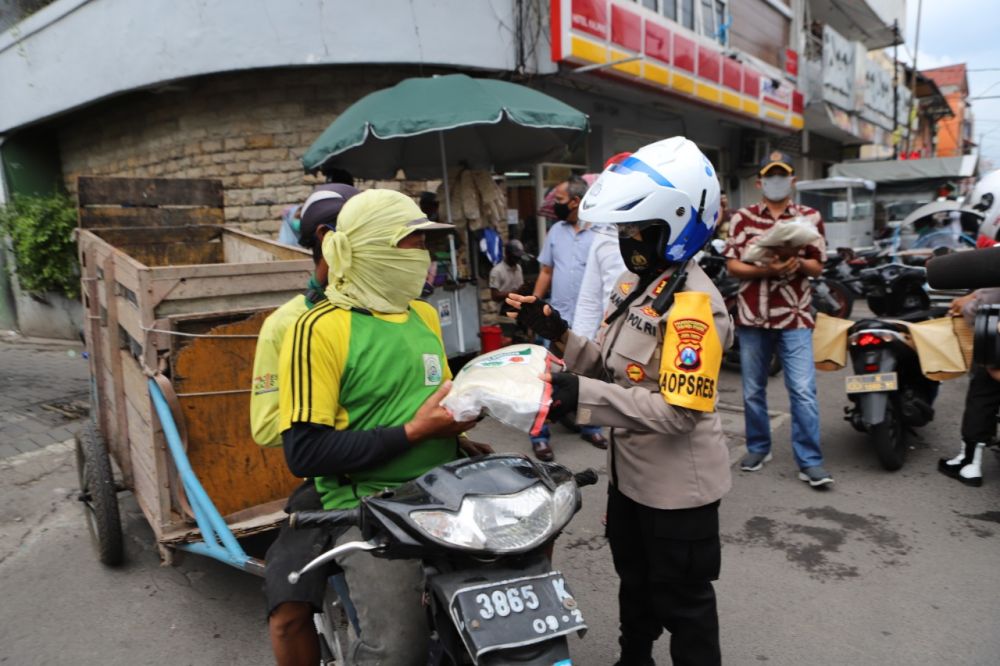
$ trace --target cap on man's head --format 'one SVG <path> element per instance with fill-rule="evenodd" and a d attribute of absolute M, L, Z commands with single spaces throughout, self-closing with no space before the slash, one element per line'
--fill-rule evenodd
<path fill-rule="evenodd" d="M 791 156 L 787 153 L 780 151 L 773 151 L 766 156 L 761 162 L 760 166 L 759 175 L 764 176 L 770 170 L 775 167 L 781 168 L 789 174 L 794 174 L 794 163 Z"/>
<path fill-rule="evenodd" d="M 508 256 L 515 257 L 523 257 L 525 252 L 523 244 L 518 239 L 512 239 L 505 244 L 505 252 Z"/>
<path fill-rule="evenodd" d="M 317 229 L 322 226 L 336 227 L 337 219 L 343 206 L 347 200 L 359 193 L 357 189 L 349 185 L 336 183 L 319 185 L 305 202 L 300 212 L 299 243 L 302 247 L 311 248 L 315 246 Z"/>
<path fill-rule="evenodd" d="M 354 251 L 365 245 L 377 246 L 384 243 L 394 248 L 404 238 L 416 232 L 439 230 L 454 231 L 454 225 L 433 222 L 427 219 L 414 200 L 405 194 L 393 190 L 369 189 L 352 198 L 344 207 L 339 219 L 337 231 L 333 236 L 347 238 L 347 241 L 335 241 L 334 244 L 345 242 L 349 245 L 358 244 Z M 324 254 L 327 250 L 327 243 L 328 235 L 324 242 Z M 328 262 L 332 267 L 337 265 L 327 257 Z"/>

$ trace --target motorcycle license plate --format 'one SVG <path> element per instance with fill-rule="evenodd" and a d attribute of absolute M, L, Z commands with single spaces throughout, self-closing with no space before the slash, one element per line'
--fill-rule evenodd
<path fill-rule="evenodd" d="M 850 394 L 874 392 L 894 391 L 898 389 L 897 373 L 893 372 L 886 373 L 859 375 L 851 375 L 846 378 L 846 392 Z"/>
<path fill-rule="evenodd" d="M 587 629 L 582 616 L 561 572 L 550 573 L 464 587 L 453 594 L 450 605 L 452 618 L 468 649 L 475 659 L 488 652 L 527 645 Z"/>

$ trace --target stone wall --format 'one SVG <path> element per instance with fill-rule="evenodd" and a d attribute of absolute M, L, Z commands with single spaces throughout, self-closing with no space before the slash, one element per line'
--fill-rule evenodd
<path fill-rule="evenodd" d="M 343 109 L 364 95 L 419 73 L 414 68 L 320 67 L 312 68 L 259 70 L 202 77 L 155 90 L 135 93 L 72 114 L 57 125 L 65 182 L 72 193 L 79 175 L 142 177 L 222 178 L 225 193 L 225 214 L 227 222 L 250 232 L 270 236 L 276 236 L 285 206 L 301 203 L 323 178 L 305 175 L 299 160 L 308 147 Z M 410 181 L 381 181 L 377 185 L 414 193 L 437 185 Z M 375 184 L 361 181 L 362 188 Z"/>

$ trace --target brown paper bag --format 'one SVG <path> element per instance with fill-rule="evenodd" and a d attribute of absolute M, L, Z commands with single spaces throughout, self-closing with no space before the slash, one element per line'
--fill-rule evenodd
<path fill-rule="evenodd" d="M 973 329 L 962 316 L 952 317 L 952 325 L 964 358 L 966 367 L 971 369 L 973 354 L 973 342 L 974 336 Z"/>
<path fill-rule="evenodd" d="M 823 313 L 817 313 L 815 327 L 813 333 L 813 345 L 814 365 L 818 370 L 831 371 L 839 370 L 846 366 L 847 358 L 847 331 L 855 322 L 830 316 Z"/>
<path fill-rule="evenodd" d="M 964 356 L 952 317 L 944 317 L 907 325 L 917 351 L 923 374 L 932 380 L 941 381 L 957 378 L 965 374 L 969 366 Z"/>

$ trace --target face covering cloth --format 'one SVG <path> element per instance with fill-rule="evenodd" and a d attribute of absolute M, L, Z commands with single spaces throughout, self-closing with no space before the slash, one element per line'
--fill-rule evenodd
<path fill-rule="evenodd" d="M 770 201 L 775 202 L 783 201 L 791 195 L 792 189 L 792 180 L 790 176 L 770 176 L 762 179 L 762 189 L 764 198 Z"/>
<path fill-rule="evenodd" d="M 426 219 L 417 205 L 403 193 L 386 190 L 368 190 L 351 198 L 344 206 L 339 216 L 337 230 L 328 232 L 323 239 L 323 255 L 331 269 L 326 295 L 331 304 L 343 308 L 359 308 L 385 314 L 406 313 L 410 302 L 420 296 L 430 262 L 429 252 L 422 249 L 400 249 L 395 246 L 415 229 L 413 225 Z"/>

